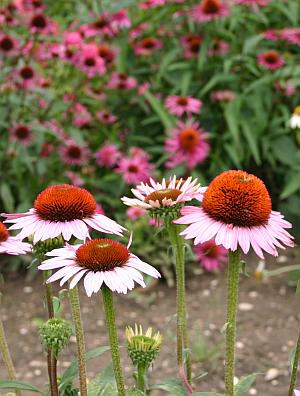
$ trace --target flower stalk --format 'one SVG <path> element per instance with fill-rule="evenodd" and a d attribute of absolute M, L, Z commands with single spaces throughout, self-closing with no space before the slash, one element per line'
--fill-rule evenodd
<path fill-rule="evenodd" d="M 239 281 L 240 259 L 240 251 L 239 249 L 235 251 L 229 251 L 228 272 L 228 284 L 227 307 L 226 339 L 226 356 L 225 379 L 225 390 L 226 396 L 234 396 L 234 383 L 235 361 L 235 349 L 236 327 L 237 308 L 238 298 L 238 285 Z"/>
<path fill-rule="evenodd" d="M 187 324 L 186 313 L 185 290 L 185 284 L 184 245 L 184 240 L 179 236 L 180 227 L 170 222 L 167 226 L 167 230 L 169 235 L 170 241 L 173 248 L 175 259 L 176 275 L 177 309 L 177 361 L 179 373 L 189 392 L 193 391 L 189 385 L 191 382 L 191 358 L 189 352 L 186 356 L 186 374 L 184 371 L 184 350 L 188 350 L 188 343 Z"/>
<path fill-rule="evenodd" d="M 111 349 L 113 367 L 118 391 L 118 396 L 125 396 L 125 388 L 123 375 L 121 366 L 119 346 L 115 317 L 115 312 L 112 293 L 110 289 L 107 286 L 103 285 L 101 289 L 102 291 L 102 297 L 105 315 L 109 338 Z"/>
<path fill-rule="evenodd" d="M 289 391 L 288 396 L 294 396 L 294 389 L 296 384 L 298 368 L 300 355 L 300 328 L 299 330 L 298 337 L 296 347 L 293 361 L 292 368 L 290 383 Z"/>
<path fill-rule="evenodd" d="M 87 384 L 86 363 L 85 348 L 84 335 L 81 317 L 79 295 L 77 285 L 75 287 L 69 290 L 69 298 L 71 306 L 72 314 L 75 327 L 76 338 L 77 350 L 77 356 L 79 372 L 80 392 L 80 396 L 87 396 Z"/>

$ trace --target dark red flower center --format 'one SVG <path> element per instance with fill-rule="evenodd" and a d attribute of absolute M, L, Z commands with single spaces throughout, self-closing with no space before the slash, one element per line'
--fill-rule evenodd
<path fill-rule="evenodd" d="M 9 236 L 9 233 L 7 229 L 4 224 L 0 222 L 0 242 L 3 242 L 7 240 Z"/>
<path fill-rule="evenodd" d="M 188 98 L 186 97 L 179 97 L 177 100 L 177 104 L 181 106 L 186 106 L 188 103 Z"/>
<path fill-rule="evenodd" d="M 127 169 L 129 171 L 127 172 L 134 173 L 138 173 L 139 169 L 136 165 L 129 165 Z"/>
<path fill-rule="evenodd" d="M 204 13 L 209 14 L 214 14 L 218 13 L 221 7 L 221 1 L 219 0 L 203 0 L 202 5 L 202 9 Z"/>
<path fill-rule="evenodd" d="M 107 26 L 109 26 L 109 20 L 105 17 L 100 17 L 98 20 L 93 23 L 93 26 L 97 29 L 102 29 Z"/>
<path fill-rule="evenodd" d="M 30 132 L 29 128 L 24 125 L 20 125 L 16 127 L 15 132 L 16 137 L 21 140 L 28 138 L 30 134 Z"/>
<path fill-rule="evenodd" d="M 101 58 L 105 59 L 106 62 L 110 62 L 112 61 L 114 56 L 112 52 L 108 47 L 102 46 L 98 48 L 98 54 Z"/>
<path fill-rule="evenodd" d="M 145 201 L 147 203 L 150 201 L 157 201 L 161 204 L 164 199 L 171 199 L 172 201 L 176 201 L 176 200 L 181 193 L 181 191 L 176 189 L 171 189 L 167 188 L 161 190 L 155 191 L 146 196 Z"/>
<path fill-rule="evenodd" d="M 23 79 L 25 80 L 29 80 L 33 78 L 34 74 L 34 73 L 33 69 L 29 66 L 27 66 L 23 67 L 20 71 L 20 74 Z"/>
<path fill-rule="evenodd" d="M 82 154 L 82 151 L 80 147 L 73 145 L 75 146 L 69 146 L 67 152 L 68 156 L 72 158 L 77 159 L 81 158 Z"/>
<path fill-rule="evenodd" d="M 87 57 L 89 58 L 86 58 L 84 62 L 86 66 L 91 67 L 95 66 L 96 62 L 97 61 L 93 58 L 91 57 Z"/>
<path fill-rule="evenodd" d="M 85 189 L 66 184 L 51 186 L 47 188 L 39 194 L 34 203 L 34 207 L 38 216 L 44 220 L 48 220 L 56 222 L 62 222 L 75 220 L 93 216 L 96 211 L 96 202 L 92 195 Z"/>
<path fill-rule="evenodd" d="M 270 196 L 263 182 L 255 176 L 242 171 L 231 170 L 222 173 L 213 180 L 204 194 L 202 205 L 203 210 L 211 217 L 216 220 L 224 223 L 231 224 L 242 227 L 250 227 L 263 225 L 267 223 L 272 209 Z"/>
<path fill-rule="evenodd" d="M 216 246 L 214 241 L 208 241 L 201 244 L 201 247 L 205 255 L 210 258 L 217 258 L 219 253 L 219 251 L 218 246 Z"/>
<path fill-rule="evenodd" d="M 38 14 L 34 16 L 31 21 L 31 26 L 32 26 L 38 29 L 42 29 L 46 28 L 47 24 L 47 22 L 46 17 L 42 14 Z"/>
<path fill-rule="evenodd" d="M 79 248 L 76 252 L 76 260 L 78 264 L 84 268 L 94 271 L 108 271 L 112 270 L 117 267 L 121 267 L 127 262 L 130 257 L 130 254 L 127 248 L 122 244 L 116 241 L 108 239 L 95 239 L 87 242 Z"/>
<path fill-rule="evenodd" d="M 179 135 L 179 143 L 181 148 L 187 151 L 191 152 L 196 148 L 200 141 L 200 136 L 198 132 L 193 128 L 187 128 L 183 130 L 182 130 Z"/>
<path fill-rule="evenodd" d="M 14 46 L 14 43 L 12 39 L 8 36 L 4 36 L 0 41 L 0 49 L 6 52 L 8 52 L 12 50 Z"/>
<path fill-rule="evenodd" d="M 141 43 L 141 46 L 146 49 L 151 49 L 155 47 L 155 39 L 150 37 L 146 37 L 148 38 L 144 38 Z"/>
<path fill-rule="evenodd" d="M 265 53 L 264 57 L 266 62 L 272 64 L 274 64 L 278 62 L 279 58 L 279 56 L 277 52 L 275 51 L 270 51 L 266 53 Z"/>

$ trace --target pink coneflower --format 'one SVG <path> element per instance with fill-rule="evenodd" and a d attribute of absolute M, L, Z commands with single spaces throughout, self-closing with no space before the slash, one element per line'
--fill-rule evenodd
<path fill-rule="evenodd" d="M 210 96 L 212 101 L 219 102 L 229 102 L 233 101 L 236 97 L 236 93 L 230 90 L 219 90 L 217 91 L 213 91 Z"/>
<path fill-rule="evenodd" d="M 80 47 L 83 43 L 83 39 L 79 31 L 69 31 L 71 32 L 66 31 L 63 35 L 63 44 L 67 46 L 69 46 Z"/>
<path fill-rule="evenodd" d="M 284 28 L 281 34 L 281 38 L 287 41 L 292 44 L 294 44 L 300 46 L 300 28 L 286 28 L 285 30 Z"/>
<path fill-rule="evenodd" d="M 90 157 L 90 152 L 88 148 L 78 144 L 74 141 L 73 140 L 69 140 L 64 144 L 59 147 L 59 153 L 62 160 L 65 164 L 72 165 L 76 165 L 80 166 L 85 165 L 88 161 Z"/>
<path fill-rule="evenodd" d="M 48 35 L 51 34 L 57 34 L 58 30 L 58 28 L 57 24 L 44 14 L 42 13 L 35 13 L 31 18 L 29 22 L 29 27 L 32 33 L 36 33 Z"/>
<path fill-rule="evenodd" d="M 71 279 L 69 287 L 72 289 L 79 281 L 84 276 L 84 287 L 86 292 L 89 297 L 94 293 L 98 292 L 104 284 L 113 291 L 125 294 L 134 288 L 134 281 L 142 287 L 146 287 L 141 272 L 146 274 L 155 278 L 159 278 L 160 274 L 155 268 L 142 261 L 128 250 L 130 245 L 126 246 L 114 240 L 106 239 L 95 239 L 82 244 L 72 246 L 68 244 L 63 248 L 55 249 L 45 255 L 53 257 L 43 262 L 38 268 L 42 270 L 61 268 L 47 280 L 47 283 L 53 282 L 60 279 L 60 287 L 70 279 Z"/>
<path fill-rule="evenodd" d="M 190 34 L 180 39 L 181 43 L 184 49 L 184 57 L 188 59 L 190 58 L 194 58 L 198 57 L 201 45 L 203 40 L 202 37 L 196 34 Z"/>
<path fill-rule="evenodd" d="M 199 114 L 202 107 L 202 101 L 198 99 L 187 96 L 168 96 L 165 101 L 165 106 L 169 111 L 171 113 L 176 115 L 180 117 L 185 113 L 189 115 L 192 113 Z"/>
<path fill-rule="evenodd" d="M 276 91 L 287 97 L 293 96 L 296 92 L 296 88 L 292 80 L 288 80 L 284 81 L 275 81 L 274 83 L 274 87 Z"/>
<path fill-rule="evenodd" d="M 10 140 L 22 144 L 22 145 L 27 147 L 28 146 L 32 143 L 33 139 L 33 135 L 31 129 L 27 125 L 23 124 L 17 124 L 11 129 L 10 134 Z"/>
<path fill-rule="evenodd" d="M 114 30 L 118 31 L 122 29 L 130 28 L 131 26 L 131 22 L 128 13 L 128 11 L 124 9 L 122 9 L 113 14 L 112 13 L 112 17 L 111 24 Z"/>
<path fill-rule="evenodd" d="M 100 15 L 93 22 L 87 25 L 81 26 L 81 30 L 83 33 L 85 37 L 100 36 L 114 37 L 115 33 L 116 33 L 113 25 L 112 24 L 112 19 L 111 15 L 107 13 L 104 13 Z"/>
<path fill-rule="evenodd" d="M 142 33 L 149 28 L 149 24 L 147 23 L 140 23 L 140 24 L 133 28 L 129 33 L 129 35 L 130 39 L 134 40 L 138 37 L 141 36 Z"/>
<path fill-rule="evenodd" d="M 128 90 L 134 89 L 137 85 L 137 82 L 134 77 L 131 77 L 126 74 L 122 73 L 113 72 L 109 81 L 106 86 L 111 89 L 115 89 Z"/>
<path fill-rule="evenodd" d="M 36 11 L 42 11 L 44 7 L 43 1 L 41 0 L 14 0 L 13 5 L 17 10 L 20 14 Z"/>
<path fill-rule="evenodd" d="M 83 186 L 85 183 L 85 181 L 76 173 L 72 171 L 65 171 L 64 174 L 74 186 L 79 187 Z"/>
<path fill-rule="evenodd" d="M 221 40 L 216 40 L 213 42 L 213 46 L 210 48 L 209 48 L 207 52 L 209 56 L 223 56 L 227 54 L 229 52 L 230 46 L 227 41 Z"/>
<path fill-rule="evenodd" d="M 82 127 L 86 126 L 90 124 L 92 120 L 92 118 L 91 114 L 85 106 L 80 103 L 76 103 L 74 107 L 70 110 L 73 114 L 73 122 L 74 126 L 78 127 Z"/>
<path fill-rule="evenodd" d="M 82 45 L 80 49 L 76 54 L 76 58 L 75 56 L 74 64 L 84 73 L 90 78 L 98 75 L 102 75 L 106 72 L 105 62 L 99 55 L 97 46 L 93 43 Z"/>
<path fill-rule="evenodd" d="M 144 208 L 136 207 L 131 207 L 127 209 L 126 214 L 129 219 L 133 221 L 138 219 L 139 218 L 144 217 L 145 213 L 146 215 L 146 210 Z"/>
<path fill-rule="evenodd" d="M 226 2 L 221 2 L 221 0 L 202 0 L 200 4 L 193 7 L 191 13 L 192 19 L 199 23 L 206 22 L 221 18 L 227 17 L 229 14 L 229 6 Z"/>
<path fill-rule="evenodd" d="M 254 8 L 255 7 L 259 6 L 263 7 L 268 5 L 272 0 L 236 0 L 234 1 L 238 4 L 249 6 Z"/>
<path fill-rule="evenodd" d="M 136 55 L 140 55 L 145 56 L 151 55 L 154 51 L 159 49 L 163 47 L 163 45 L 162 41 L 156 38 L 152 37 L 146 37 L 138 41 L 136 41 L 133 48 Z"/>
<path fill-rule="evenodd" d="M 96 213 L 97 204 L 93 196 L 85 189 L 66 184 L 62 184 L 48 187 L 39 194 L 34 203 L 34 207 L 25 213 L 7 214 L 3 213 L 0 215 L 7 218 L 6 223 L 13 223 L 9 230 L 22 230 L 16 237 L 23 239 L 34 233 L 33 244 L 42 241 L 62 235 L 67 242 L 73 235 L 80 240 L 84 240 L 89 237 L 88 226 L 101 232 L 112 234 L 121 235 L 125 229 L 116 222 L 105 216 Z"/>
<path fill-rule="evenodd" d="M 40 157 L 45 158 L 49 157 L 54 150 L 54 145 L 51 143 L 44 143 L 41 148 L 40 153 Z"/>
<path fill-rule="evenodd" d="M 282 58 L 276 50 L 271 50 L 266 52 L 258 54 L 257 58 L 258 64 L 259 64 L 263 67 L 270 70 L 275 70 L 279 69 L 283 67 L 285 63 L 284 59 Z"/>
<path fill-rule="evenodd" d="M 95 155 L 97 164 L 101 166 L 109 168 L 113 168 L 117 163 L 121 156 L 121 154 L 117 146 L 113 144 L 106 144 L 96 151 Z"/>
<path fill-rule="evenodd" d="M 242 171 L 231 170 L 222 173 L 213 180 L 203 195 L 202 207 L 187 206 L 181 209 L 182 217 L 174 222 L 178 224 L 185 224 L 190 225 L 181 233 L 187 239 L 195 239 L 193 244 L 203 243 L 214 238 L 216 245 L 221 245 L 235 252 L 239 245 L 246 255 L 251 246 L 260 258 L 264 258 L 263 250 L 274 256 L 278 256 L 277 247 L 284 248 L 283 244 L 290 247 L 294 246 L 293 238 L 284 228 L 291 228 L 291 224 L 284 219 L 280 212 L 272 211 L 271 199 L 263 182 L 255 176 Z"/>
<path fill-rule="evenodd" d="M 128 206 L 146 209 L 169 207 L 180 205 L 193 199 L 202 196 L 202 189 L 198 183 L 197 185 L 197 179 L 192 180 L 192 176 L 185 180 L 181 178 L 177 179 L 175 175 L 168 180 L 164 179 L 160 182 L 155 182 L 151 177 L 149 183 L 141 183 L 131 190 L 135 198 L 122 197 L 121 199 L 124 204 Z"/>
<path fill-rule="evenodd" d="M 105 44 L 101 43 L 103 44 L 98 45 L 98 56 L 103 59 L 106 65 L 107 66 L 111 65 L 115 58 L 116 54 L 116 50 L 112 50 L 111 46 L 109 46 Z"/>
<path fill-rule="evenodd" d="M 17 50 L 19 45 L 17 40 L 12 37 L 9 35 L 4 34 L 0 32 L 0 54 L 1 54 L 5 56 L 14 56 L 18 54 L 18 52 Z"/>
<path fill-rule="evenodd" d="M 221 268 L 227 261 L 227 250 L 221 245 L 217 246 L 214 240 L 210 240 L 200 244 L 199 244 L 193 248 L 194 253 L 200 264 L 205 270 L 209 272 L 213 272 Z"/>
<path fill-rule="evenodd" d="M 135 156 L 131 157 L 122 157 L 120 160 L 116 169 L 117 173 L 121 174 L 125 182 L 130 185 L 134 185 L 138 183 L 148 181 L 153 171 L 153 166 L 149 163 L 147 159 L 139 156 Z"/>
<path fill-rule="evenodd" d="M 281 33 L 283 33 L 279 30 L 268 30 L 263 33 L 263 37 L 268 40 L 275 41 L 282 39 Z"/>
<path fill-rule="evenodd" d="M 166 0 L 146 0 L 139 4 L 139 8 L 142 9 L 149 9 L 164 5 L 166 2 Z"/>
<path fill-rule="evenodd" d="M 24 89 L 27 89 L 34 88 L 34 87 L 36 83 L 36 75 L 34 70 L 30 65 L 26 65 L 19 69 L 19 77 L 21 85 Z"/>
<path fill-rule="evenodd" d="M 166 164 L 167 168 L 173 168 L 182 163 L 185 163 L 189 169 L 193 169 L 198 164 L 203 162 L 207 158 L 210 148 L 208 141 L 208 135 L 200 126 L 199 122 L 190 120 L 185 123 L 179 121 L 176 128 L 170 132 L 171 137 L 167 138 L 165 142 L 165 149 L 171 155 Z"/>
<path fill-rule="evenodd" d="M 105 110 L 104 110 L 96 113 L 96 118 L 104 124 L 110 125 L 114 123 L 118 120 L 118 117 L 109 112 Z"/>
<path fill-rule="evenodd" d="M 4 224 L 0 221 L 0 253 L 2 254 L 4 253 L 12 255 L 16 255 L 25 254 L 31 252 L 31 245 L 27 243 L 22 242 L 21 240 L 16 237 L 14 237 L 10 236 L 8 231 Z"/>

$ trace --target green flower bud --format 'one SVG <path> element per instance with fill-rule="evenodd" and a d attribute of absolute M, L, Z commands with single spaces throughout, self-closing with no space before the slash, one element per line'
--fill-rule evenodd
<path fill-rule="evenodd" d="M 40 326 L 40 335 L 42 343 L 46 351 L 52 351 L 56 358 L 61 351 L 65 348 L 69 341 L 72 332 L 70 323 L 64 319 L 58 318 L 49 319 L 49 320 Z"/>
<path fill-rule="evenodd" d="M 128 354 L 134 365 L 135 366 L 143 365 L 145 367 L 149 367 L 154 360 L 157 356 L 159 352 L 160 346 L 162 342 L 162 335 L 158 332 L 152 336 L 152 328 L 148 328 L 145 334 L 143 334 L 142 326 L 135 325 L 135 330 L 128 326 L 126 329 L 125 334 L 127 342 L 127 346 Z"/>
<path fill-rule="evenodd" d="M 39 261 L 43 261 L 45 258 L 45 254 L 50 251 L 54 249 L 63 247 L 65 243 L 63 238 L 61 235 L 55 238 L 50 238 L 44 241 L 40 241 L 35 244 L 33 244 L 33 235 L 32 235 L 28 237 L 28 241 L 33 245 L 33 251 L 34 255 Z"/>

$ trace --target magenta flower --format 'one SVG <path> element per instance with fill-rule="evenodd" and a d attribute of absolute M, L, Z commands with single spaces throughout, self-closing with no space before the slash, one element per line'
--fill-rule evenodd
<path fill-rule="evenodd" d="M 281 38 L 292 44 L 294 44 L 300 46 L 300 28 L 286 28 L 285 30 L 284 28 L 281 34 Z"/>
<path fill-rule="evenodd" d="M 166 2 L 166 0 L 146 0 L 139 4 L 139 8 L 142 9 L 149 9 L 164 5 Z"/>
<path fill-rule="evenodd" d="M 156 50 L 160 49 L 164 46 L 163 45 L 162 41 L 156 38 L 152 37 L 146 37 L 134 43 L 134 53 L 137 55 L 146 56 L 150 55 Z"/>
<path fill-rule="evenodd" d="M 32 16 L 29 22 L 29 27 L 32 33 L 37 33 L 46 35 L 50 35 L 50 34 L 54 35 L 58 33 L 58 27 L 57 23 L 52 20 L 47 16 L 41 12 L 40 12 L 33 15 Z"/>
<path fill-rule="evenodd" d="M 263 7 L 268 5 L 272 0 L 236 0 L 234 1 L 238 4 L 240 4 L 253 7 L 254 8 L 258 6 L 259 6 Z"/>
<path fill-rule="evenodd" d="M 229 51 L 230 48 L 229 43 L 223 40 L 215 40 L 212 47 L 208 49 L 208 52 L 207 52 L 209 56 L 222 56 L 226 55 Z"/>
<path fill-rule="evenodd" d="M 199 114 L 202 107 L 202 101 L 198 99 L 187 96 L 170 96 L 166 98 L 165 102 L 165 106 L 169 111 L 171 113 L 176 115 L 180 117 L 185 113 L 189 115 L 192 113 Z"/>
<path fill-rule="evenodd" d="M 259 64 L 265 68 L 271 70 L 275 70 L 279 69 L 283 67 L 285 63 L 284 59 L 280 56 L 278 52 L 274 50 L 271 50 L 266 52 L 258 54 L 257 58 L 258 64 Z"/>
<path fill-rule="evenodd" d="M 134 78 L 122 73 L 113 72 L 109 81 L 107 85 L 108 88 L 113 89 L 129 90 L 133 89 L 137 86 L 137 82 Z"/>
<path fill-rule="evenodd" d="M 1 54 L 6 57 L 9 57 L 18 55 L 19 44 L 18 41 L 9 35 L 4 34 L 0 32 L 0 54 Z"/>
<path fill-rule="evenodd" d="M 89 237 L 88 226 L 101 232 L 112 234 L 121 235 L 125 229 L 116 222 L 105 216 L 96 213 L 97 204 L 92 195 L 85 189 L 66 184 L 62 184 L 48 187 L 39 194 L 34 203 L 34 207 L 25 213 L 7 214 L 2 212 L 1 216 L 8 218 L 4 223 L 14 223 L 8 230 L 21 230 L 21 232 L 17 235 L 18 239 L 23 239 L 34 233 L 33 243 L 62 235 L 65 240 L 69 241 L 72 235 L 81 240 L 84 240 Z"/>
<path fill-rule="evenodd" d="M 195 21 L 200 23 L 207 22 L 217 19 L 227 17 L 229 14 L 229 5 L 225 2 L 221 2 L 221 0 L 202 0 L 200 4 L 193 7 L 191 13 L 192 19 Z"/>
<path fill-rule="evenodd" d="M 10 236 L 8 231 L 4 224 L 0 222 L 0 253 L 3 254 L 3 253 L 12 255 L 16 255 L 25 254 L 31 252 L 32 249 L 30 244 L 22 242 L 19 238 Z"/>
<path fill-rule="evenodd" d="M 171 137 L 167 138 L 165 142 L 165 149 L 171 155 L 166 164 L 166 167 L 173 168 L 182 163 L 185 163 L 189 169 L 193 169 L 198 164 L 203 162 L 207 158 L 210 148 L 208 141 L 208 135 L 200 126 L 199 122 L 190 120 L 185 123 L 179 121 L 176 128 L 170 132 Z"/>
<path fill-rule="evenodd" d="M 91 114 L 85 106 L 80 103 L 76 103 L 74 107 L 70 110 L 73 114 L 73 124 L 78 127 L 82 127 L 90 124 L 92 120 L 92 118 Z"/>
<path fill-rule="evenodd" d="M 110 125 L 114 123 L 118 120 L 118 117 L 108 112 L 108 111 L 103 110 L 96 113 L 96 115 L 97 119 L 104 124 Z"/>
<path fill-rule="evenodd" d="M 18 76 L 20 84 L 23 89 L 31 89 L 35 87 L 37 82 L 37 78 L 36 74 L 34 70 L 30 65 L 26 65 L 26 66 L 21 67 L 18 72 Z"/>
<path fill-rule="evenodd" d="M 121 154 L 117 146 L 113 144 L 107 144 L 98 149 L 95 154 L 97 165 L 109 168 L 113 168 L 117 163 L 121 156 Z"/>
<path fill-rule="evenodd" d="M 111 15 L 105 12 L 100 15 L 91 23 L 90 24 L 81 26 L 81 32 L 85 35 L 83 36 L 88 37 L 97 36 L 95 37 L 102 36 L 113 37 L 116 33 L 116 32 L 112 23 L 112 19 Z"/>
<path fill-rule="evenodd" d="M 194 239 L 194 244 L 203 243 L 214 238 L 216 245 L 220 245 L 235 252 L 239 245 L 246 255 L 251 246 L 260 258 L 264 259 L 263 250 L 274 256 L 278 256 L 277 247 L 284 248 L 284 245 L 294 247 L 293 237 L 284 228 L 291 228 L 291 224 L 284 219 L 282 214 L 273 210 L 269 194 L 263 182 L 255 176 L 242 171 L 232 170 L 221 173 L 211 182 L 203 196 L 202 207 L 186 206 L 181 209 L 182 217 L 174 222 L 178 224 L 187 224 L 188 226 L 181 234 L 187 239 Z"/>
<path fill-rule="evenodd" d="M 116 49 L 112 49 L 112 47 L 102 43 L 99 45 L 98 46 L 98 53 L 99 57 L 101 57 L 105 63 L 106 67 L 107 66 L 111 65 L 115 58 L 117 51 Z"/>
<path fill-rule="evenodd" d="M 90 150 L 86 147 L 82 146 L 78 144 L 74 141 L 73 140 L 69 140 L 64 144 L 59 147 L 59 154 L 62 160 L 65 164 L 72 165 L 76 165 L 80 166 L 85 165 L 88 161 L 90 157 Z"/>
<path fill-rule="evenodd" d="M 97 47 L 95 43 L 90 43 L 82 46 L 78 52 L 77 51 L 76 56 L 74 59 L 74 64 L 84 73 L 90 78 L 104 74 L 106 70 L 105 61 L 99 56 Z"/>
<path fill-rule="evenodd" d="M 130 28 L 131 26 L 131 22 L 127 10 L 123 9 L 124 10 L 120 10 L 113 14 L 112 13 L 112 17 L 111 24 L 114 30 L 118 31 L 122 29 Z"/>
<path fill-rule="evenodd" d="M 233 91 L 229 90 L 219 90 L 217 91 L 213 91 L 210 96 L 212 101 L 219 102 L 230 102 L 234 100 L 236 96 L 236 95 Z"/>
<path fill-rule="evenodd" d="M 65 171 L 64 174 L 74 186 L 79 187 L 83 186 L 85 183 L 85 181 L 76 173 L 72 171 Z"/>
<path fill-rule="evenodd" d="M 198 57 L 200 49 L 202 42 L 202 37 L 196 34 L 190 34 L 180 39 L 184 52 L 184 57 L 188 59 L 190 58 L 194 58 Z"/>
<path fill-rule="evenodd" d="M 148 181 L 150 177 L 154 167 L 150 164 L 146 158 L 141 156 L 136 155 L 131 157 L 122 157 L 119 162 L 115 172 L 121 174 L 125 182 L 130 185 L 134 185 L 138 183 Z"/>
<path fill-rule="evenodd" d="M 221 268 L 227 261 L 227 250 L 221 245 L 217 246 L 214 240 L 210 240 L 193 247 L 193 250 L 200 264 L 206 271 L 211 272 L 215 271 Z"/>
<path fill-rule="evenodd" d="M 18 124 L 11 128 L 10 133 L 10 140 L 21 144 L 26 147 L 30 145 L 33 141 L 33 135 L 31 130 L 27 125 L 23 124 Z"/>
<path fill-rule="evenodd" d="M 82 244 L 72 246 L 68 244 L 63 248 L 55 249 L 45 255 L 53 257 L 43 262 L 38 268 L 41 270 L 51 270 L 59 268 L 47 281 L 47 283 L 53 282 L 60 279 L 60 287 L 71 279 L 69 288 L 73 289 L 84 276 L 84 287 L 88 296 L 98 292 L 104 284 L 113 291 L 125 294 L 134 288 L 134 282 L 138 283 L 141 287 L 146 287 L 141 272 L 146 274 L 155 278 L 159 278 L 160 274 L 155 268 L 144 262 L 128 250 L 129 246 L 125 246 L 117 241 L 108 239 L 95 239 Z"/>
<path fill-rule="evenodd" d="M 280 93 L 284 96 L 288 97 L 293 96 L 296 92 L 296 88 L 292 80 L 288 80 L 284 81 L 275 81 L 274 83 L 274 87 L 276 91 Z"/>
<path fill-rule="evenodd" d="M 276 40 L 282 39 L 281 33 L 283 33 L 279 30 L 268 30 L 264 32 L 263 35 L 265 39 L 273 41 L 278 41 Z"/>
<path fill-rule="evenodd" d="M 138 207 L 131 207 L 127 209 L 126 214 L 129 219 L 133 221 L 139 218 L 144 217 L 145 213 L 146 215 L 146 210 L 144 208 Z"/>

